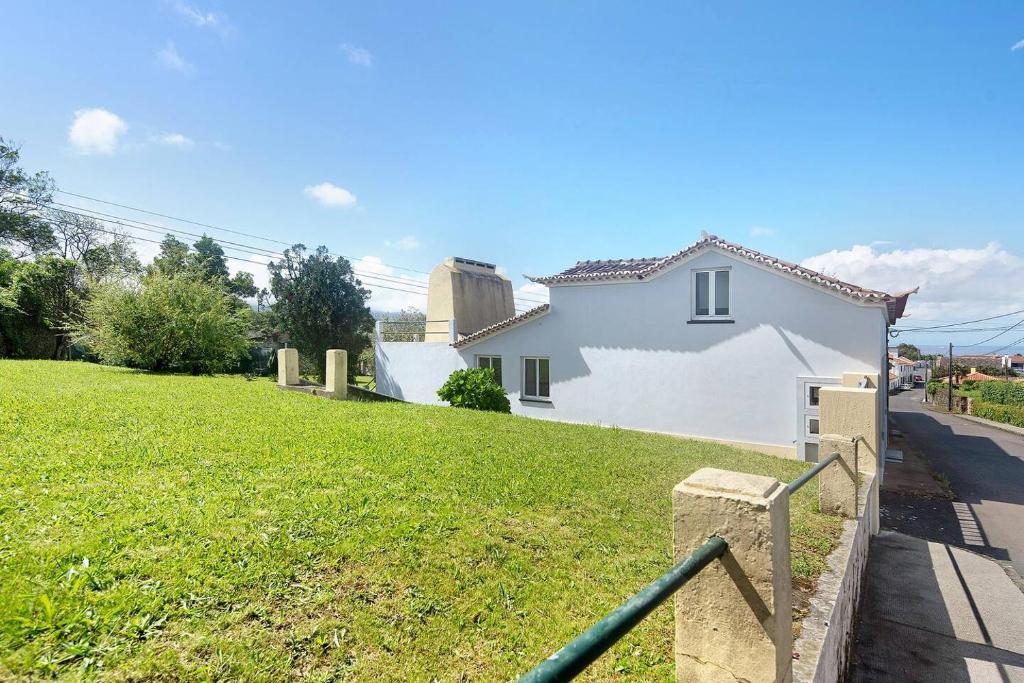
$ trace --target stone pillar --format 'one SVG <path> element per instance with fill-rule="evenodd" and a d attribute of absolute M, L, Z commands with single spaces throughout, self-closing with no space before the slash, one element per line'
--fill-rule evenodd
<path fill-rule="evenodd" d="M 819 433 L 858 439 L 857 464 L 859 471 L 878 477 L 881 454 L 881 432 L 879 398 L 879 388 L 863 388 L 827 386 L 820 389 L 819 396 Z M 872 495 L 873 512 L 869 521 L 872 535 L 878 532 L 879 525 L 878 511 L 879 507 L 877 485 Z"/>
<path fill-rule="evenodd" d="M 347 350 L 330 349 L 326 353 L 326 383 L 325 387 L 326 391 L 330 393 L 331 398 L 344 401 L 347 397 Z"/>
<path fill-rule="evenodd" d="M 856 518 L 858 514 L 858 489 L 859 485 L 857 460 L 858 442 L 855 438 L 823 433 L 820 437 L 819 450 L 819 459 L 837 451 L 840 457 L 818 475 L 820 510 L 825 513 L 841 515 L 848 518 Z"/>
<path fill-rule="evenodd" d="M 299 376 L 299 362 L 297 349 L 293 348 L 278 349 L 277 355 L 278 365 L 278 386 L 298 385 L 300 383 Z"/>
<path fill-rule="evenodd" d="M 789 683 L 792 679 L 792 611 L 790 549 L 789 498 L 787 487 L 773 478 L 706 468 L 694 473 L 673 489 L 674 558 L 678 562 L 717 533 L 730 544 L 726 554 L 687 583 L 675 596 L 675 644 L 676 680 L 709 683 L 733 683 L 738 680 L 766 683 Z"/>

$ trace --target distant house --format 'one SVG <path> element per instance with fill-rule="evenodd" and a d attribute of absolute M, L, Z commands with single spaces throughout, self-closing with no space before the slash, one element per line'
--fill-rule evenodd
<path fill-rule="evenodd" d="M 529 278 L 549 288 L 550 302 L 519 315 L 492 320 L 476 329 L 467 329 L 458 320 L 433 324 L 450 332 L 445 342 L 402 343 L 379 340 L 376 346 L 377 390 L 412 402 L 440 403 L 435 393 L 452 371 L 464 367 L 491 367 L 510 396 L 513 413 L 539 418 L 631 428 L 724 441 L 769 453 L 808 460 L 817 460 L 819 387 L 843 383 L 845 373 L 887 378 L 887 329 L 902 315 L 911 291 L 895 295 L 860 287 L 709 235 L 689 247 L 665 257 L 580 262 L 556 275 Z M 494 282 L 493 266 L 472 261 L 461 284 L 442 288 L 444 297 L 477 290 L 488 297 L 482 308 L 494 310 L 498 301 L 491 284 L 476 286 L 468 275 Z M 431 310 L 458 311 L 465 301 L 427 303 Z M 442 281 L 461 265 L 451 259 L 434 270 Z"/>
<path fill-rule="evenodd" d="M 1024 373 L 1024 355 L 1007 355 L 1001 357 L 1000 367 L 1009 368 L 1020 373 Z"/>
<path fill-rule="evenodd" d="M 978 372 L 970 372 L 962 378 L 962 382 L 971 381 L 977 382 L 980 381 L 987 381 L 1000 380 L 1001 378 Z"/>
<path fill-rule="evenodd" d="M 914 382 L 914 370 L 915 362 L 890 352 L 889 357 L 889 363 L 892 370 L 896 377 L 896 389 L 906 389 L 913 388 Z"/>

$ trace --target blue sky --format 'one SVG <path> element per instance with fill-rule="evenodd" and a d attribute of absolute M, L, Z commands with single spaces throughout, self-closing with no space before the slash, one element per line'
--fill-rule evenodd
<path fill-rule="evenodd" d="M 448 254 L 498 262 L 522 288 L 521 273 L 549 274 L 580 259 L 664 255 L 695 241 L 702 230 L 878 288 L 924 287 L 909 311 L 920 321 L 961 320 L 1024 308 L 1024 3 L 961 3 L 575 3 L 282 3 L 139 0 L 101 3 L 12 3 L 3 10 L 11 30 L 0 45 L 7 97 L 0 104 L 0 134 L 21 143 L 26 167 L 50 170 L 63 189 L 285 240 L 326 245 L 343 254 L 369 258 L 360 267 L 393 276 L 421 277 L 391 265 L 427 270 Z M 379 290 L 376 304 L 391 307 L 423 299 Z M 965 343 L 991 335 L 958 335 Z"/>

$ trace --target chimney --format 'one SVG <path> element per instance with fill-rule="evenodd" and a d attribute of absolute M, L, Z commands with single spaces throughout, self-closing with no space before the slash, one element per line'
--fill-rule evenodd
<path fill-rule="evenodd" d="M 509 279 L 496 273 L 496 265 L 459 257 L 448 257 L 431 271 L 428 284 L 427 321 L 425 341 L 450 341 L 449 321 L 454 320 L 457 339 L 514 316 L 515 310 L 511 283 Z"/>

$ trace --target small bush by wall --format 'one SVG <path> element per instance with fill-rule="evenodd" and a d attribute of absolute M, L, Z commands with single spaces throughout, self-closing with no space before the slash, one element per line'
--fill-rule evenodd
<path fill-rule="evenodd" d="M 1012 405 L 1005 405 L 983 401 L 974 401 L 972 405 L 972 414 L 979 417 L 995 421 L 1020 427 L 1024 427 L 1024 407 Z"/>
<path fill-rule="evenodd" d="M 978 388 L 982 400 L 988 402 L 1013 406 L 1024 407 L 1024 383 L 1001 381 L 987 381 L 978 383 Z"/>
<path fill-rule="evenodd" d="M 454 371 L 437 393 L 440 399 L 449 402 L 451 406 L 469 408 L 479 410 L 510 413 L 511 407 L 505 391 L 496 381 L 492 370 L 488 368 L 470 368 Z"/>

